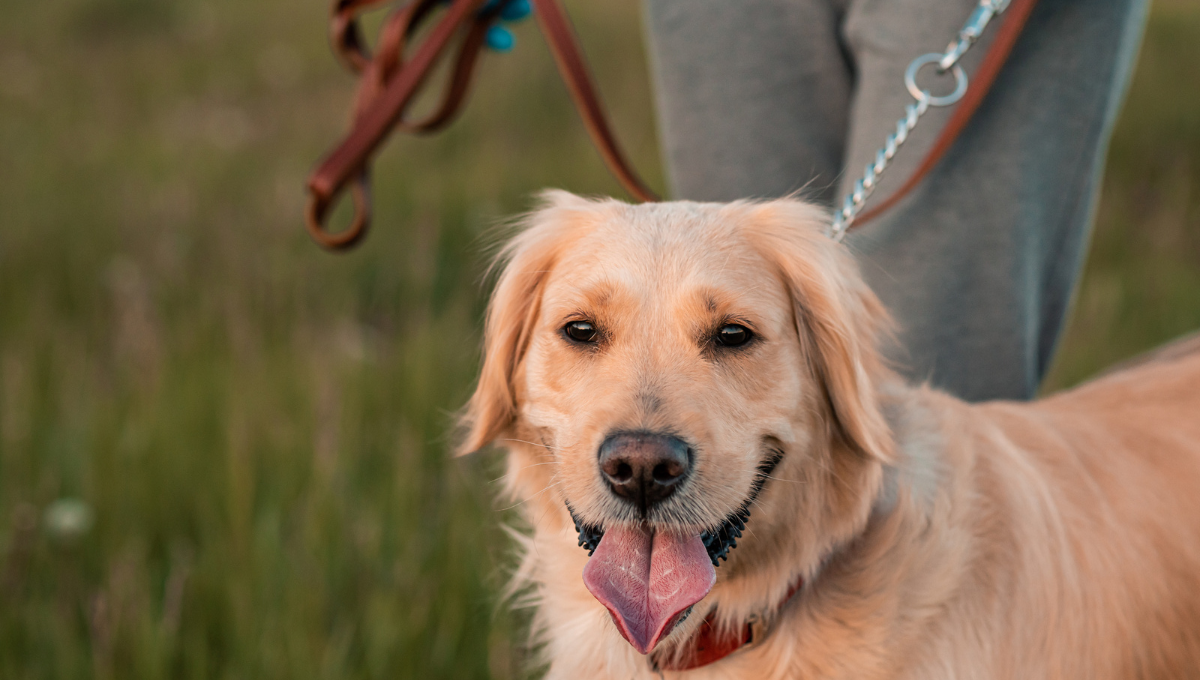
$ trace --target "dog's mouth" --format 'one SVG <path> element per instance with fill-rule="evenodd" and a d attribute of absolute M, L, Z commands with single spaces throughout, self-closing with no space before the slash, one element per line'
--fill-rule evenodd
<path fill-rule="evenodd" d="M 736 545 L 750 517 L 750 508 L 783 455 L 780 450 L 772 450 L 771 455 L 759 464 L 750 492 L 740 507 L 729 515 L 716 529 L 694 534 L 655 528 L 647 523 L 614 526 L 606 529 L 580 522 L 571 506 L 567 504 L 579 536 L 579 545 L 588 549 L 590 558 L 582 574 L 586 587 L 608 610 L 623 637 L 642 654 L 647 654 L 690 614 L 692 607 L 707 595 L 715 583 L 715 569 Z"/>

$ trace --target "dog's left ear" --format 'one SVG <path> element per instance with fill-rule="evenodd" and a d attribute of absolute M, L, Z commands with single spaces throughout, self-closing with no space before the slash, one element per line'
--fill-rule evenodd
<path fill-rule="evenodd" d="M 791 294 L 799 338 L 816 376 L 825 390 L 834 424 L 847 445 L 870 458 L 886 461 L 892 458 L 894 446 L 892 433 L 883 416 L 877 392 L 879 378 L 885 373 L 878 344 L 881 334 L 891 326 L 890 317 L 874 293 L 869 289 L 847 249 L 825 236 L 828 217 L 820 208 L 798 200 L 783 199 L 765 203 L 732 205 L 748 211 L 742 218 L 746 235 L 764 257 L 775 263 Z"/>
<path fill-rule="evenodd" d="M 486 447 L 512 425 L 517 415 L 518 399 L 515 383 L 540 311 L 543 287 L 559 253 L 594 204 L 584 199 L 559 190 L 542 193 L 542 206 L 525 218 L 521 233 L 510 240 L 497 257 L 494 266 L 500 273 L 489 304 L 485 323 L 483 363 L 478 384 L 459 421 L 466 434 L 457 448 L 458 456 Z"/>

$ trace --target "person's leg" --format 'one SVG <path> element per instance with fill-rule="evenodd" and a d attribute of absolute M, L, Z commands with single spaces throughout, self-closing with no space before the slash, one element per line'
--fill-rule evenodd
<path fill-rule="evenodd" d="M 840 14 L 835 0 L 646 0 L 644 5 L 660 125 L 670 179 L 677 197 L 705 201 L 726 201 L 739 198 L 781 196 L 807 185 L 806 195 L 830 201 L 841 167 L 849 118 L 852 72 L 839 37 Z"/>
<path fill-rule="evenodd" d="M 903 347 L 889 351 L 899 368 L 912 379 L 926 380 L 967 399 L 1032 397 L 1046 370 L 1083 260 L 1107 142 L 1140 40 L 1147 0 L 1041 0 L 1003 73 L 967 130 L 931 175 L 902 204 L 847 239 L 861 258 L 867 279 L 899 321 Z M 668 166 L 679 198 L 714 200 L 781 195 L 812 181 L 809 196 L 832 202 L 831 177 L 840 177 L 842 191 L 853 182 L 910 100 L 902 82 L 904 68 L 918 54 L 943 50 L 976 4 L 973 0 L 854 0 L 845 22 L 834 0 L 646 0 L 646 13 Z M 875 201 L 901 182 L 931 146 L 949 110 L 928 113 L 881 183 Z M 996 27 L 963 60 L 969 73 L 986 52 Z M 840 175 L 847 120 L 846 173 Z"/>
<path fill-rule="evenodd" d="M 992 90 L 962 136 L 923 183 L 896 207 L 846 239 L 860 256 L 867 279 L 899 321 L 902 349 L 894 348 L 892 356 L 913 379 L 925 379 L 968 400 L 1033 397 L 1047 369 L 1083 263 L 1108 142 L 1141 40 L 1146 0 L 1041 0 Z M 851 12 L 845 31 L 860 72 L 847 155 L 852 173 L 842 179 L 843 192 L 874 153 L 908 101 L 902 78 L 907 62 L 923 51 L 941 51 L 949 35 L 929 36 L 919 46 L 895 39 L 907 22 L 921 22 L 912 34 L 929 33 L 918 0 L 893 3 L 862 0 Z M 923 125 L 879 189 L 880 199 L 903 180 L 937 134 L 939 114 Z M 956 1 L 960 24 L 974 3 Z M 988 47 L 986 43 L 975 47 L 971 58 L 976 63 Z"/>

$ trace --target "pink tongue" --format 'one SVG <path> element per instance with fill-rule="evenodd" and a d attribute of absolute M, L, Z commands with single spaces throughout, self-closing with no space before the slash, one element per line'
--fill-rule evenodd
<path fill-rule="evenodd" d="M 652 533 L 644 526 L 633 528 L 614 527 L 606 530 L 597 548 L 585 567 L 583 577 L 586 587 L 609 611 L 623 636 L 642 654 L 648 654 L 673 628 L 687 609 L 705 596 L 715 583 L 715 570 L 699 535 L 685 537 L 663 533 Z"/>

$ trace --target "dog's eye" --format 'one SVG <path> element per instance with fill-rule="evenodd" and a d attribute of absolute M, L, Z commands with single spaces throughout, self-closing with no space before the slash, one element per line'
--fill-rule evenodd
<path fill-rule="evenodd" d="M 738 347 L 746 344 L 752 338 L 752 334 L 750 330 L 742 325 L 734 324 L 727 324 L 719 329 L 716 335 L 716 341 L 721 345 L 727 347 Z"/>
<path fill-rule="evenodd" d="M 590 343 L 595 341 L 598 334 L 596 328 L 592 323 L 585 321 L 574 321 L 569 323 L 563 328 L 563 332 L 572 340 L 583 343 Z"/>

